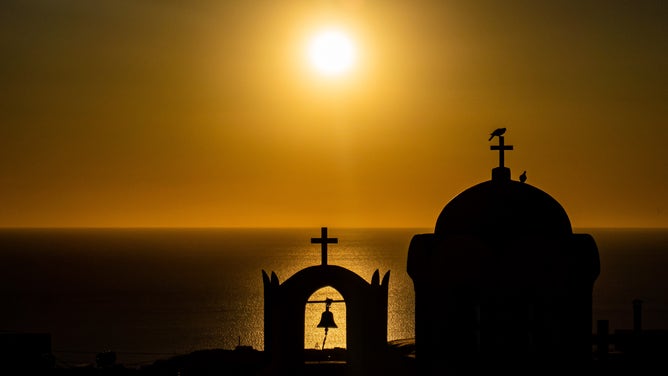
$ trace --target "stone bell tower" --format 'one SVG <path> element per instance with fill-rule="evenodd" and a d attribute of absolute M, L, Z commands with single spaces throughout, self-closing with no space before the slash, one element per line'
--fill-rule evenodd
<path fill-rule="evenodd" d="M 370 284 L 355 273 L 343 267 L 329 264 L 327 257 L 327 245 L 338 242 L 338 238 L 328 238 L 327 227 L 322 227 L 320 238 L 313 238 L 312 243 L 321 244 L 322 263 L 299 271 L 282 283 L 273 271 L 270 277 L 263 269 L 262 273 L 264 284 L 264 348 L 269 357 L 269 374 L 293 375 L 302 373 L 304 364 L 304 332 L 305 308 L 310 296 L 320 288 L 331 286 L 340 293 L 346 305 L 346 333 L 347 343 L 346 350 L 347 374 L 356 375 L 366 375 L 373 374 L 383 367 L 387 346 L 387 322 L 389 271 L 383 276 L 381 281 L 378 269 L 373 273 Z M 325 328 L 334 323 L 332 319 L 329 324 L 323 324 Z M 332 304 L 330 299 L 326 304 Z"/>
<path fill-rule="evenodd" d="M 567 213 L 556 200 L 543 191 L 522 181 L 511 180 L 510 169 L 504 166 L 504 152 L 514 148 L 504 142 L 504 130 L 490 138 L 498 137 L 499 144 L 490 148 L 499 152 L 499 166 L 492 170 L 492 179 L 470 187 L 455 197 L 445 206 L 437 219 L 433 233 L 413 235 L 408 251 L 407 270 L 414 283 L 415 305 L 416 358 L 420 375 L 499 370 L 539 373 L 543 371 L 583 365 L 592 359 L 592 293 L 594 283 L 599 274 L 599 254 L 593 237 L 587 234 L 574 234 Z"/>

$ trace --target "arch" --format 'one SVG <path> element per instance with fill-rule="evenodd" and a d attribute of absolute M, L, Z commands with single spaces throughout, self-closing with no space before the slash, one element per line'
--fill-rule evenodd
<path fill-rule="evenodd" d="M 326 354 L 328 359 L 334 359 L 341 361 L 345 351 L 347 340 L 346 336 L 347 328 L 346 321 L 347 311 L 345 302 L 339 291 L 329 286 L 317 290 L 314 294 L 309 297 L 308 302 L 305 307 L 304 340 L 305 357 L 310 360 L 309 351 L 315 356 L 316 350 L 327 350 L 333 352 L 333 354 Z M 333 322 L 336 327 L 331 327 L 327 329 L 317 326 L 323 323 L 330 323 L 329 317 L 324 317 L 325 311 L 329 311 Z M 333 299 L 328 310 L 327 308 L 326 299 Z"/>
<path fill-rule="evenodd" d="M 316 291 L 324 287 L 331 286 L 340 292 L 347 304 L 354 304 L 353 301 L 359 298 L 359 295 L 370 285 L 364 279 L 355 273 L 342 267 L 334 265 L 318 265 L 303 269 L 296 273 L 285 281 L 282 285 L 284 289 L 293 291 L 292 295 L 296 299 L 305 301 Z"/>

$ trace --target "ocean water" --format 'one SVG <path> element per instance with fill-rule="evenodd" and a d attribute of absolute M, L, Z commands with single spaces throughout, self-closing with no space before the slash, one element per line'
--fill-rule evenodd
<path fill-rule="evenodd" d="M 119 362 L 129 366 L 143 364 L 173 355 L 214 348 L 232 349 L 239 344 L 263 350 L 263 296 L 262 271 L 275 272 L 282 282 L 304 267 L 320 264 L 320 245 L 310 243 L 311 238 L 320 236 L 320 228 L 301 229 L 0 229 L 0 330 L 51 333 L 53 351 L 60 365 L 93 362 L 97 353 L 107 350 L 117 351 Z M 632 300 L 643 299 L 643 328 L 668 329 L 668 229 L 576 229 L 576 232 L 593 234 L 601 256 L 601 274 L 594 287 L 593 320 L 609 319 L 611 330 L 631 328 L 632 324 Z M 431 228 L 381 229 L 330 229 L 329 236 L 338 238 L 340 243 L 329 246 L 328 263 L 348 268 L 369 282 L 374 271 L 390 272 L 388 306 L 388 340 L 414 337 L 414 301 L 413 284 L 406 272 L 406 260 L 409 243 L 414 234 L 433 232 Z M 322 348 L 325 331 L 316 327 L 325 304 L 306 304 L 305 348 Z M 331 310 L 339 328 L 329 330 L 325 344 L 326 348 L 345 347 L 345 303 L 333 303 Z M 342 299 L 335 289 L 325 288 L 315 293 L 309 300 Z"/>

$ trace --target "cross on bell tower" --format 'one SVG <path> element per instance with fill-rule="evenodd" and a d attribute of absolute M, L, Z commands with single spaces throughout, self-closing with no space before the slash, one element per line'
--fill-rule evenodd
<path fill-rule="evenodd" d="M 338 238 L 328 238 L 327 233 L 327 227 L 321 227 L 321 238 L 311 238 L 311 244 L 321 244 L 322 261 L 322 265 L 327 265 L 327 244 L 334 244 L 338 243 Z"/>

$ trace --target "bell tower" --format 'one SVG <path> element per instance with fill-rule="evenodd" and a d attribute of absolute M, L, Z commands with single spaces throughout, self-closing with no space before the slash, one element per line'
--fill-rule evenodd
<path fill-rule="evenodd" d="M 304 367 L 304 332 L 305 308 L 309 297 L 320 288 L 330 286 L 339 291 L 346 305 L 346 358 L 348 373 L 358 375 L 373 374 L 383 362 L 386 355 L 387 343 L 387 323 L 389 271 L 381 279 L 378 269 L 373 273 L 370 284 L 356 273 L 340 266 L 329 264 L 327 258 L 328 244 L 338 244 L 338 238 L 328 238 L 327 227 L 322 227 L 320 238 L 312 238 L 310 242 L 321 245 L 322 263 L 300 270 L 282 283 L 273 271 L 269 276 L 263 269 L 262 274 L 264 286 L 264 351 L 267 356 L 271 373 L 288 374 L 300 374 Z M 331 304 L 338 301 L 327 299 L 319 303 L 325 303 L 326 309 L 318 326 L 327 329 L 337 327 L 329 308 Z"/>

